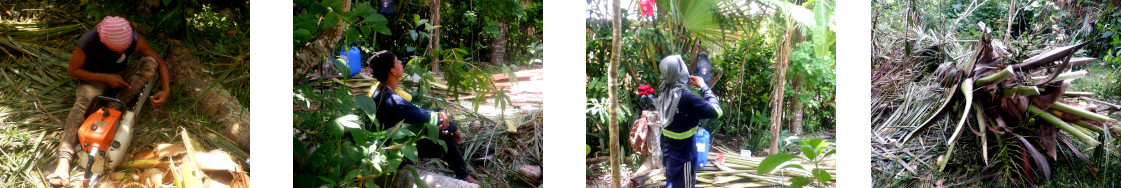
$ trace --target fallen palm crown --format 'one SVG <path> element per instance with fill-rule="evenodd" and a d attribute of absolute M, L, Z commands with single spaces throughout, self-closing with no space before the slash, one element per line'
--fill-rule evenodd
<path fill-rule="evenodd" d="M 944 98 L 940 107 L 916 129 L 903 137 L 900 144 L 905 144 L 919 137 L 944 116 L 949 118 L 948 114 L 960 114 L 959 118 L 952 119 L 952 133 L 947 141 L 948 151 L 937 158 L 938 171 L 942 171 L 950 159 L 957 141 L 961 137 L 967 121 L 977 123 L 968 128 L 979 138 L 983 160 L 988 166 L 990 159 L 988 134 L 1012 138 L 1019 141 L 1023 149 L 1021 170 L 1030 175 L 1034 170 L 1028 160 L 1040 169 L 1043 176 L 1050 180 L 1050 168 L 1044 153 L 1055 159 L 1061 140 L 1070 151 L 1078 152 L 1082 149 L 1068 141 L 1067 134 L 1091 149 L 1102 143 L 1091 136 L 1097 133 L 1107 137 L 1106 131 L 1121 136 L 1121 128 L 1109 126 L 1113 119 L 1092 111 L 1089 106 L 1077 103 L 1078 99 L 1110 106 L 1111 104 L 1088 98 L 1092 93 L 1066 91 L 1072 81 L 1088 74 L 1086 70 L 1072 71 L 1071 68 L 1088 64 L 1098 59 L 1085 57 L 1073 57 L 1077 51 L 1091 42 L 1085 42 L 1051 49 L 1021 61 L 1014 60 L 1008 48 L 998 40 L 992 40 L 991 31 L 984 23 L 977 23 L 982 31 L 979 48 L 971 61 L 959 66 L 949 61 L 940 65 L 935 72 L 938 82 L 951 93 Z M 960 103 L 961 108 L 952 108 Z M 1037 139 L 1036 144 L 1030 141 Z"/>

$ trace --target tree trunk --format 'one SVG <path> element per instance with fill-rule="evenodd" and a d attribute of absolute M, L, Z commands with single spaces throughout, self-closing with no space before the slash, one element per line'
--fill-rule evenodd
<path fill-rule="evenodd" d="M 431 72 L 436 74 L 440 74 L 438 62 L 440 59 L 440 41 L 441 35 L 440 31 L 442 28 L 438 26 L 441 26 L 441 17 L 440 10 L 441 0 L 433 0 L 433 5 L 430 6 L 431 15 L 430 22 L 433 26 L 437 26 L 432 31 L 432 35 L 429 41 L 429 51 L 432 57 L 431 66 Z"/>
<path fill-rule="evenodd" d="M 313 38 L 313 40 L 300 49 L 293 52 L 294 59 L 293 64 L 293 79 L 299 79 L 306 75 L 319 65 L 324 59 L 324 57 L 331 54 L 330 50 L 334 48 L 342 37 L 348 27 L 346 23 L 340 18 L 337 25 L 328 28 L 318 35 Z M 348 12 L 351 6 L 351 0 L 344 0 L 339 12 L 342 13 Z"/>
<path fill-rule="evenodd" d="M 246 151 L 250 151 L 250 110 L 242 106 L 237 99 L 233 96 L 213 78 L 202 72 L 204 68 L 192 54 L 188 48 L 176 47 L 171 49 L 167 56 L 168 63 L 174 83 L 183 85 L 188 90 L 184 91 L 186 98 L 180 100 L 191 100 L 196 101 L 191 108 L 197 112 L 207 114 L 218 124 L 222 127 L 220 131 L 223 136 L 232 141 L 240 148 Z"/>
<path fill-rule="evenodd" d="M 618 134 L 619 130 L 617 109 L 618 103 L 616 94 L 618 85 L 616 75 L 618 73 L 617 68 L 620 58 L 620 50 L 621 24 L 622 20 L 620 8 L 620 0 L 613 0 L 612 13 L 613 16 L 612 25 L 613 38 L 612 39 L 611 58 L 608 69 L 608 89 L 609 107 L 608 111 L 609 127 L 609 135 L 610 162 L 612 174 L 611 184 L 611 188 L 620 188 L 622 178 L 620 168 L 622 155 L 619 144 L 619 138 Z"/>
<path fill-rule="evenodd" d="M 797 96 L 793 96 L 790 104 L 794 107 L 792 110 L 793 118 L 792 116 L 791 130 L 792 134 L 797 135 L 802 135 L 803 115 L 803 110 L 804 108 L 800 100 Z M 797 77 L 794 81 L 792 86 L 793 90 L 797 91 L 802 88 L 803 80 L 803 75 L 799 73 Z"/>
<path fill-rule="evenodd" d="M 778 154 L 778 150 L 781 130 L 782 112 L 782 106 L 784 97 L 785 75 L 786 69 L 789 63 L 789 57 L 791 50 L 792 37 L 796 29 L 793 24 L 793 21 L 788 19 L 787 22 L 787 29 L 785 35 L 786 37 L 778 55 L 776 63 L 773 67 L 776 70 L 771 82 L 772 86 L 771 99 L 771 104 L 772 110 L 770 118 L 771 143 L 769 149 L 769 154 Z"/>
<path fill-rule="evenodd" d="M 504 57 L 506 52 L 507 40 L 507 35 L 506 37 L 508 27 L 505 22 L 498 22 L 499 36 L 495 38 L 491 41 L 491 58 L 490 60 L 493 65 L 502 65 L 504 62 Z"/>

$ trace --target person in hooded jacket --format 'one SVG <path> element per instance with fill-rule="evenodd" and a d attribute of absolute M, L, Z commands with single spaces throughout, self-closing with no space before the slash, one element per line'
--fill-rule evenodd
<path fill-rule="evenodd" d="M 699 120 L 717 118 L 721 117 L 723 113 L 718 100 L 711 90 L 700 77 L 690 75 L 680 55 L 674 55 L 661 59 L 659 66 L 659 70 L 662 75 L 662 80 L 655 103 L 660 116 L 661 128 L 662 135 L 661 140 L 663 163 L 666 169 L 665 176 L 668 187 L 691 187 L 695 185 L 697 151 L 694 139 L 699 126 Z M 702 96 L 695 95 L 687 87 L 691 85 L 698 88 Z"/>

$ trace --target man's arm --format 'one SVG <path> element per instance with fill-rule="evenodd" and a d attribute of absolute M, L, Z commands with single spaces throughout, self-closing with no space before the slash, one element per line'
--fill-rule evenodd
<path fill-rule="evenodd" d="M 698 97 L 693 95 L 683 95 L 681 100 L 685 101 L 693 101 L 690 107 L 696 111 L 700 112 L 701 118 L 717 118 L 721 117 L 723 113 L 718 100 L 714 94 L 708 86 L 704 84 L 703 80 L 699 77 L 695 76 L 690 76 L 690 83 L 695 86 L 700 88 L 700 92 L 702 96 Z M 689 98 L 688 100 L 685 99 Z"/>
<path fill-rule="evenodd" d="M 424 108 L 418 107 L 411 103 L 404 100 L 397 95 L 396 98 L 390 101 L 397 103 L 395 108 L 405 116 L 403 122 L 407 124 L 430 124 L 439 125 L 441 118 L 439 113 L 430 111 Z"/>
<path fill-rule="evenodd" d="M 84 67 L 86 56 L 83 50 L 78 46 L 72 54 L 67 71 L 68 75 L 79 80 L 93 82 L 103 82 L 108 84 L 114 88 L 129 88 L 130 86 L 119 75 L 111 74 L 97 73 L 82 69 Z"/>
<path fill-rule="evenodd" d="M 170 75 L 167 66 L 166 62 L 151 48 L 146 40 L 146 38 L 142 36 L 138 36 L 136 49 L 144 56 L 153 57 L 151 58 L 155 59 L 158 65 L 159 76 L 160 82 L 162 87 L 160 91 L 150 97 L 154 107 L 159 107 L 163 105 L 166 101 L 169 96 L 170 88 L 170 83 L 169 79 Z"/>

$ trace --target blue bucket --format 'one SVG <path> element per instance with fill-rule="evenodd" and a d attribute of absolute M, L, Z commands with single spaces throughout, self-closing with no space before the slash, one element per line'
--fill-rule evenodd
<path fill-rule="evenodd" d="M 348 50 L 345 49 L 340 51 L 340 56 L 344 56 L 347 62 L 347 65 L 350 67 L 351 71 L 348 76 L 356 74 L 361 71 L 361 67 L 362 61 L 360 52 L 357 47 L 352 47 Z"/>
<path fill-rule="evenodd" d="M 702 168 L 707 161 L 707 154 L 709 150 L 709 145 L 711 137 L 709 133 L 705 128 L 699 127 L 697 132 L 695 136 L 695 143 L 697 151 L 697 157 L 696 161 L 697 165 L 697 169 Z"/>

